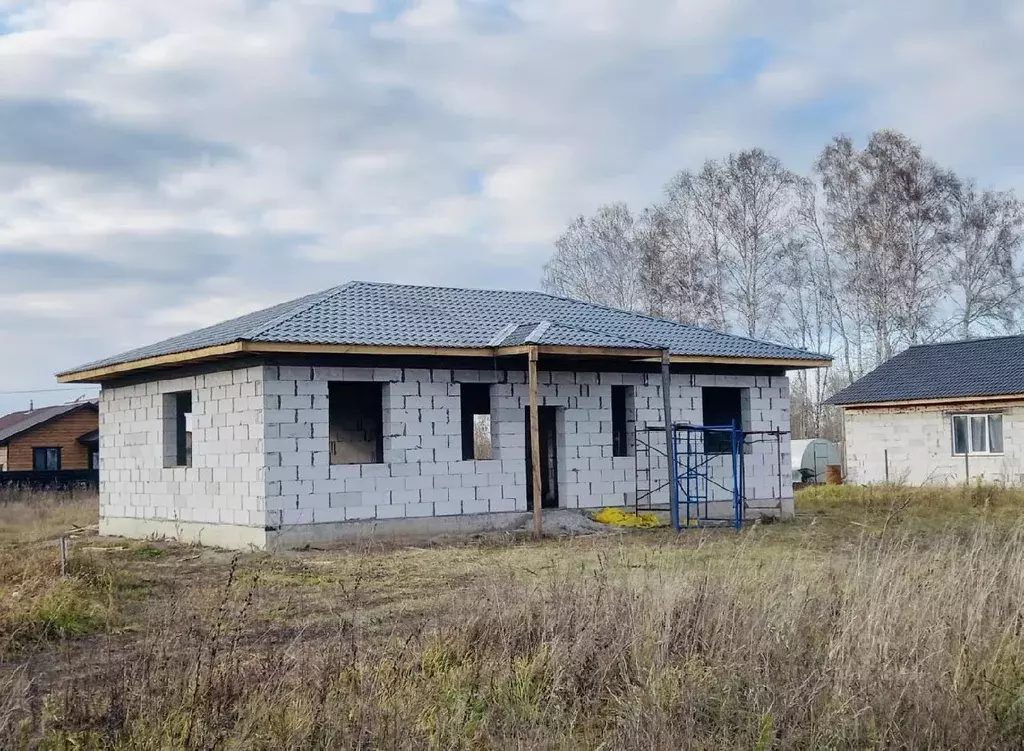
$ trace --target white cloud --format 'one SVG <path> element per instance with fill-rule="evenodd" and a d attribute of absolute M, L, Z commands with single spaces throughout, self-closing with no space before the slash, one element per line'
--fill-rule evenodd
<path fill-rule="evenodd" d="M 1024 11 L 1012 0 L 997 0 L 980 8 L 966 0 L 936 0 L 755 3 L 751 0 L 409 0 L 400 6 L 372 0 L 182 0 L 171 3 L 114 0 L 0 0 L 0 319 L 0 390 L 50 386 L 53 371 L 351 278 L 511 286 L 535 286 L 552 241 L 573 215 L 609 201 L 651 202 L 673 171 L 745 146 L 761 145 L 803 170 L 830 135 L 843 130 L 861 138 L 874 128 L 897 126 L 920 140 L 931 154 L 992 184 L 1021 186 L 1021 148 Z"/>

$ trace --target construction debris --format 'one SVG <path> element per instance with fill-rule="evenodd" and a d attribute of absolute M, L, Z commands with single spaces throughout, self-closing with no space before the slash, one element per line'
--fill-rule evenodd
<path fill-rule="evenodd" d="M 545 510 L 542 516 L 543 534 L 553 536 L 564 536 L 602 534 L 607 534 L 614 531 L 607 526 L 594 521 L 584 513 L 568 510 Z M 517 524 L 509 532 L 533 531 L 533 521 L 531 517 Z"/>

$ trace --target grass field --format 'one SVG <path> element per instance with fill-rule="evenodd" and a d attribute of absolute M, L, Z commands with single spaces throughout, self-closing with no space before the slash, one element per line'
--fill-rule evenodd
<path fill-rule="evenodd" d="M 0 748 L 172 748 L 302 749 L 307 748 L 1021 748 L 1024 740 L 1024 492 L 990 487 L 926 490 L 893 487 L 812 489 L 798 496 L 798 520 L 732 531 L 644 531 L 542 541 L 508 535 L 305 551 L 275 556 L 99 538 L 80 529 L 96 521 L 95 501 L 52 498 L 0 498 Z M 68 577 L 60 578 L 56 535 L 76 528 Z"/>

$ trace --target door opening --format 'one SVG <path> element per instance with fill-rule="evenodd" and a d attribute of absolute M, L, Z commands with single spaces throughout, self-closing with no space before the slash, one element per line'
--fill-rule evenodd
<path fill-rule="evenodd" d="M 559 507 L 558 496 L 557 457 L 557 407 L 542 406 L 538 408 L 539 424 L 542 508 L 555 508 Z M 527 501 L 527 510 L 533 510 L 532 452 L 530 422 L 530 409 L 526 408 L 525 426 L 526 430 Z"/>

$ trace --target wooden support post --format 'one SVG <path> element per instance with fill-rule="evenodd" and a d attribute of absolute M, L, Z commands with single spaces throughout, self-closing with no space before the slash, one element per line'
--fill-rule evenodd
<path fill-rule="evenodd" d="M 542 495 L 540 437 L 539 424 L 538 375 L 538 350 L 537 346 L 531 346 L 528 353 L 529 363 L 528 371 L 531 455 L 532 473 L 532 488 L 534 523 L 535 533 L 539 538 L 542 534 Z"/>
<path fill-rule="evenodd" d="M 670 513 L 673 529 L 680 530 L 677 466 L 677 461 L 675 451 L 674 431 L 672 415 L 671 390 L 671 356 L 669 351 L 665 350 L 662 355 L 662 384 L 666 439 L 666 455 L 668 459 L 667 471 L 670 500 Z"/>
<path fill-rule="evenodd" d="M 60 575 L 62 578 L 67 576 L 68 570 L 68 539 L 62 535 L 59 539 L 60 561 Z"/>

